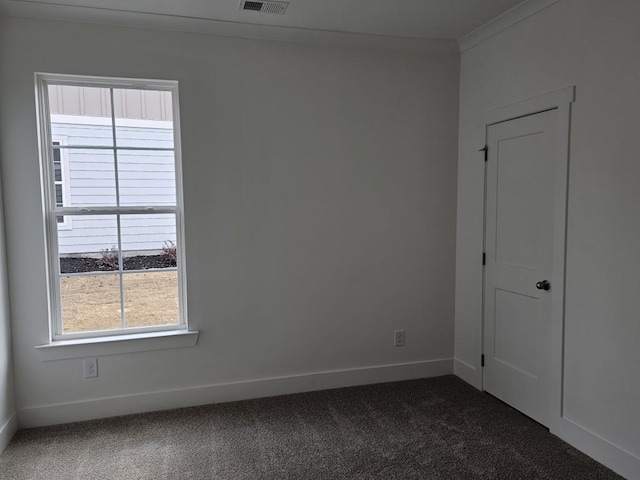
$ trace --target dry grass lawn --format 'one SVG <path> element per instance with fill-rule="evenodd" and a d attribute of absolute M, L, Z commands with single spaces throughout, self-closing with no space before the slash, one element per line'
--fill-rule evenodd
<path fill-rule="evenodd" d="M 121 328 L 121 314 L 119 276 L 115 275 L 91 275 L 60 278 L 61 286 L 64 333 L 69 333 Z M 125 314 L 125 327 L 136 327 L 175 324 L 179 323 L 178 302 L 177 271 L 165 272 L 133 273 L 123 275 Z"/>

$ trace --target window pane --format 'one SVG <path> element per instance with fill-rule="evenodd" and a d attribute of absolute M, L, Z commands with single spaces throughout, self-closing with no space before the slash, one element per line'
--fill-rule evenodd
<path fill-rule="evenodd" d="M 56 184 L 55 186 L 56 206 L 61 207 L 63 206 L 63 195 L 62 184 Z"/>
<path fill-rule="evenodd" d="M 113 146 L 113 128 L 112 124 L 110 90 L 106 88 L 84 87 L 56 85 L 50 85 L 48 89 L 50 106 L 51 132 L 54 136 L 58 135 L 67 137 L 67 146 Z"/>
<path fill-rule="evenodd" d="M 176 267 L 177 258 L 176 239 L 176 218 L 174 214 L 142 214 L 138 215 L 121 215 L 121 233 L 124 270 L 143 270 Z"/>
<path fill-rule="evenodd" d="M 118 150 L 118 170 L 120 197 L 120 206 L 142 206 L 167 205 L 172 206 L 176 205 L 176 195 L 175 162 L 174 153 L 170 151 Z"/>
<path fill-rule="evenodd" d="M 173 113 L 171 92 L 134 89 L 114 89 L 115 118 L 117 147 L 135 147 L 151 149 L 156 148 L 173 148 Z"/>
<path fill-rule="evenodd" d="M 165 325 L 179 324 L 178 303 L 178 294 L 177 271 L 157 272 L 131 273 L 123 275 L 125 315 L 125 324 L 126 328 Z"/>
<path fill-rule="evenodd" d="M 52 153 L 44 175 L 51 182 L 47 189 L 48 219 L 53 220 L 58 242 L 52 240 L 49 250 L 57 259 L 60 291 L 60 307 L 63 334 L 111 330 L 121 334 L 124 329 L 180 324 L 179 279 L 182 272 L 177 272 L 177 214 L 155 213 L 153 207 L 177 207 L 176 156 L 174 151 L 173 92 L 140 88 L 97 88 L 91 79 L 86 86 L 51 85 L 51 81 L 85 83 L 80 77 L 49 76 L 46 81 L 49 104 Z M 140 207 L 141 214 L 124 213 L 119 207 Z M 96 207 L 109 207 L 100 210 L 110 214 L 96 214 Z"/>
<path fill-rule="evenodd" d="M 54 165 L 54 181 L 57 182 L 62 182 L 62 166 L 60 162 L 55 162 Z"/>
<path fill-rule="evenodd" d="M 89 275 L 66 277 L 61 277 L 60 281 L 62 305 L 62 325 L 64 334 L 100 330 L 116 329 L 121 327 L 121 311 L 119 274 L 108 274 L 106 275 Z"/>
<path fill-rule="evenodd" d="M 118 246 L 117 219 L 115 215 L 66 215 L 65 217 L 71 219 L 71 228 L 66 229 L 58 228 L 58 241 L 60 273 L 64 274 L 103 271 L 113 271 L 118 269 Z"/>
<path fill-rule="evenodd" d="M 112 206 L 116 206 L 115 166 L 113 150 L 108 150 L 73 149 L 68 151 L 67 157 L 69 164 L 69 181 L 67 186 L 69 190 L 71 207 Z"/>

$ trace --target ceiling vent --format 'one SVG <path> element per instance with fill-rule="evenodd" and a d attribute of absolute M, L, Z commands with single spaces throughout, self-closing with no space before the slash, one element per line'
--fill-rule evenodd
<path fill-rule="evenodd" d="M 288 6 L 290 2 L 270 1 L 254 1 L 242 0 L 240 3 L 240 10 L 249 11 L 253 11 L 262 13 L 277 14 L 281 15 L 285 13 Z"/>

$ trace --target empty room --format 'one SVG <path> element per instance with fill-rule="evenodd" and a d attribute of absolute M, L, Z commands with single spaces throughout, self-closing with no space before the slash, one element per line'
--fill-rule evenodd
<path fill-rule="evenodd" d="M 640 3 L 636 0 L 163 0 L 0 0 L 0 480 L 489 479 L 640 479 Z"/>

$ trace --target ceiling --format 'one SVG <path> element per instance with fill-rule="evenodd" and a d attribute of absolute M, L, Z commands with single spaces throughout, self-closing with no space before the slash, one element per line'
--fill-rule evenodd
<path fill-rule="evenodd" d="M 53 6 L 76 7 L 97 16 L 101 14 L 112 14 L 115 10 L 120 14 L 154 14 L 159 16 L 211 20 L 241 24 L 264 25 L 305 29 L 412 38 L 432 38 L 457 40 L 522 2 L 522 0 L 291 0 L 285 15 L 274 15 L 239 10 L 240 0 L 7 0 L 3 4 L 28 4 L 31 12 Z"/>

